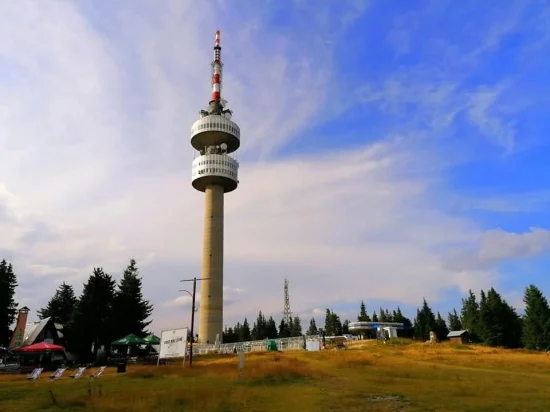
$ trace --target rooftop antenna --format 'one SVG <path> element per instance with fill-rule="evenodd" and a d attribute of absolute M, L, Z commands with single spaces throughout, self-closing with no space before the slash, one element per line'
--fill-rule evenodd
<path fill-rule="evenodd" d="M 290 324 L 291 318 L 292 313 L 290 308 L 289 289 L 289 283 L 288 279 L 284 278 L 284 306 L 283 317 L 286 324 Z"/>

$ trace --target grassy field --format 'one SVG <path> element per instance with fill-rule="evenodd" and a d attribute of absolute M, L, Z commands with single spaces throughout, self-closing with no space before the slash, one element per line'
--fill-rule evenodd
<path fill-rule="evenodd" d="M 374 342 L 361 342 L 344 351 L 246 354 L 244 376 L 238 377 L 237 357 L 233 355 L 214 358 L 197 358 L 192 370 L 178 366 L 130 366 L 126 374 L 117 375 L 114 370 L 109 370 L 98 380 L 82 379 L 73 381 L 68 378 L 49 383 L 44 377 L 38 382 L 27 382 L 24 376 L 0 376 L 0 411 L 137 411 L 203 411 L 285 411 L 349 411 L 550 411 L 550 356 L 531 352 L 502 350 L 475 346 L 428 345 L 402 341 L 397 344 L 379 345 Z M 57 402 L 54 406 L 48 390 L 53 392 Z"/>

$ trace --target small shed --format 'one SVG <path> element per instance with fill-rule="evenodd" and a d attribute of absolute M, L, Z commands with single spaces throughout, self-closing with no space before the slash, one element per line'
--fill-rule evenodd
<path fill-rule="evenodd" d="M 458 331 L 451 331 L 447 336 L 451 343 L 468 343 L 470 339 L 469 338 L 469 334 L 467 330 L 460 330 Z"/>
<path fill-rule="evenodd" d="M 306 342 L 306 350 L 309 351 L 319 351 L 321 347 L 321 343 L 320 339 L 307 339 Z"/>

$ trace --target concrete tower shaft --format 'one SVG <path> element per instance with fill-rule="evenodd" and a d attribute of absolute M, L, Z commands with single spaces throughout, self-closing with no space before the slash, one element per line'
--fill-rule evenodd
<path fill-rule="evenodd" d="M 224 206 L 224 188 L 220 185 L 210 185 L 206 188 L 205 195 L 204 228 L 202 270 L 202 276 L 210 279 L 203 282 L 201 286 L 200 312 L 199 335 L 201 341 L 214 343 L 217 333 L 221 337 L 223 322 L 223 258 Z"/>
<path fill-rule="evenodd" d="M 196 151 L 192 166 L 192 184 L 195 189 L 205 193 L 204 235 L 203 242 L 202 278 L 208 278 L 201 285 L 199 332 L 199 342 L 204 343 L 215 343 L 217 336 L 222 340 L 223 322 L 223 254 L 224 212 L 224 193 L 234 191 L 238 185 L 238 172 L 239 164 L 233 154 L 240 146 L 240 128 L 231 120 L 232 112 L 226 108 L 226 101 L 221 98 L 223 64 L 221 59 L 220 33 L 218 29 L 215 36 L 214 57 L 212 64 L 212 95 L 207 110 L 200 110 L 200 117 L 191 127 L 191 144 Z"/>

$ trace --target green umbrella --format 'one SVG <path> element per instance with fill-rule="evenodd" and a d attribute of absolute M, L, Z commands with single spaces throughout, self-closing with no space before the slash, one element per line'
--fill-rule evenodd
<path fill-rule="evenodd" d="M 144 342 L 151 345 L 159 345 L 160 343 L 160 339 L 156 336 L 153 334 L 151 334 L 143 339 Z"/>
<path fill-rule="evenodd" d="M 144 340 L 133 334 L 130 334 L 126 336 L 111 343 L 113 344 L 110 345 L 115 346 L 136 345 L 143 344 Z"/>

